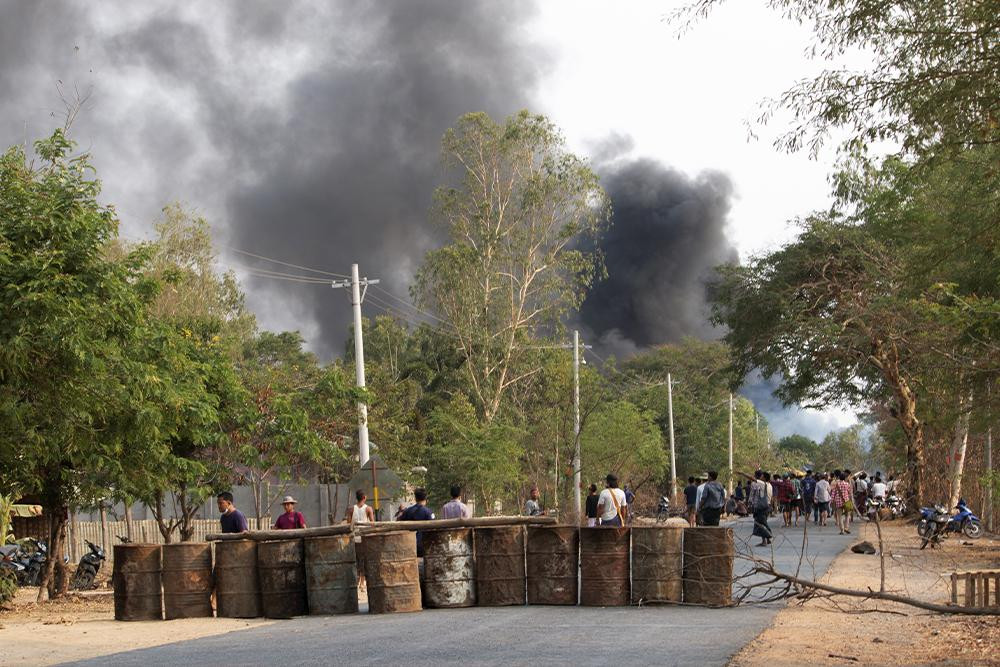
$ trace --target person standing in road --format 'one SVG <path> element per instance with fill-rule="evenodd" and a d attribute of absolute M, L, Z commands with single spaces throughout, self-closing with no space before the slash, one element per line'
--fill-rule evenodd
<path fill-rule="evenodd" d="M 442 508 L 442 519 L 467 519 L 472 517 L 472 513 L 468 506 L 461 501 L 462 489 L 460 485 L 451 485 L 450 492 L 451 499 Z"/>
<path fill-rule="evenodd" d="M 705 474 L 697 479 L 697 485 L 695 503 L 698 509 L 695 516 L 696 520 L 696 525 L 702 525 L 703 523 L 700 511 L 701 501 L 703 496 L 704 488 L 707 482 L 707 474 Z"/>
<path fill-rule="evenodd" d="M 816 480 L 814 474 L 807 469 L 805 477 L 802 481 L 801 487 L 803 510 L 805 521 L 808 522 L 813 511 Z"/>
<path fill-rule="evenodd" d="M 586 525 L 589 527 L 595 527 L 597 523 L 598 513 L 598 496 L 596 484 L 590 484 L 589 491 L 586 501 L 586 515 L 587 521 Z"/>
<path fill-rule="evenodd" d="M 697 498 L 697 489 L 696 478 L 692 476 L 688 479 L 688 484 L 683 490 L 685 498 L 688 522 L 691 527 L 696 526 Z"/>
<path fill-rule="evenodd" d="M 627 504 L 624 492 L 618 488 L 618 478 L 613 474 L 609 473 L 606 477 L 606 487 L 601 493 L 598 500 L 598 515 L 601 521 L 601 526 L 616 527 L 623 527 Z"/>
<path fill-rule="evenodd" d="M 784 527 L 790 527 L 792 523 L 793 500 L 794 488 L 789 478 L 789 473 L 784 473 L 783 477 L 776 477 L 774 484 L 777 497 L 777 501 L 782 514 Z"/>
<path fill-rule="evenodd" d="M 366 504 L 367 498 L 366 493 L 361 489 L 357 489 L 356 494 L 357 503 L 346 510 L 345 521 L 349 522 L 353 526 L 364 524 L 375 523 L 375 517 L 372 508 Z M 361 536 L 357 534 L 354 539 L 355 541 L 356 561 L 358 574 L 359 588 L 365 588 L 365 580 L 364 557 L 363 545 Z"/>
<path fill-rule="evenodd" d="M 850 483 L 846 481 L 846 477 L 844 473 L 840 473 L 837 479 L 832 483 L 830 495 L 834 511 L 835 521 L 841 534 L 850 534 L 849 517 L 852 510 L 850 506 L 851 502 L 851 488 Z"/>
<path fill-rule="evenodd" d="M 235 507 L 232 493 L 228 492 L 223 492 L 217 495 L 217 502 L 218 508 L 221 513 L 220 519 L 221 533 L 240 533 L 249 531 L 248 522 L 244 514 Z"/>
<path fill-rule="evenodd" d="M 704 486 L 701 497 L 699 509 L 702 517 L 702 523 L 706 526 L 718 526 L 720 517 L 725 504 L 726 494 L 724 487 L 717 481 L 718 473 L 715 471 L 708 471 L 708 477 L 709 479 Z"/>
<path fill-rule="evenodd" d="M 815 510 L 818 515 L 818 521 L 820 526 L 826 526 L 828 517 L 830 512 L 831 486 L 829 482 L 827 473 L 822 473 L 817 481 L 814 493 L 814 498 Z"/>
<path fill-rule="evenodd" d="M 525 515 L 530 516 L 538 516 L 544 514 L 540 502 L 540 492 L 536 485 L 530 491 L 529 498 L 525 504 Z"/>
<path fill-rule="evenodd" d="M 767 491 L 767 485 L 764 479 L 764 473 L 759 470 L 754 473 L 754 480 L 750 483 L 749 500 L 749 509 L 753 513 L 754 521 L 753 535 L 760 537 L 761 541 L 757 546 L 767 546 L 772 542 L 773 535 L 767 523 L 770 511 L 770 503 Z"/>
<path fill-rule="evenodd" d="M 427 493 L 425 489 L 421 488 L 417 488 L 414 492 L 415 503 L 401 513 L 399 519 L 401 521 L 424 521 L 435 519 L 433 512 L 427 506 Z M 422 535 L 422 531 L 417 531 L 416 535 L 417 557 L 423 557 Z"/>

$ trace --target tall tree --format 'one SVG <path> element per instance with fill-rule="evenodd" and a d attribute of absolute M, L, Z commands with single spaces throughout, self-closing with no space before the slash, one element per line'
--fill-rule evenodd
<path fill-rule="evenodd" d="M 110 466 L 126 470 L 143 466 L 151 420 L 143 419 L 141 397 L 151 386 L 143 364 L 131 354 L 139 339 L 146 303 L 155 293 L 155 285 L 139 272 L 144 258 L 134 254 L 122 259 L 108 257 L 108 246 L 118 233 L 114 210 L 98 202 L 100 187 L 87 155 L 72 155 L 73 143 L 60 130 L 34 145 L 41 164 L 34 166 L 20 147 L 11 148 L 0 157 L 0 469 L 4 470 L 2 485 L 40 496 L 50 518 L 50 552 L 39 595 L 41 599 L 55 563 L 62 560 L 64 526 L 71 506 L 95 483 L 94 474 Z"/>
<path fill-rule="evenodd" d="M 414 293 L 419 304 L 437 311 L 448 323 L 446 334 L 453 336 L 463 355 L 473 403 L 487 424 L 500 414 L 505 394 L 512 386 L 539 371 L 536 366 L 524 366 L 528 338 L 559 329 L 562 316 L 580 304 L 588 285 L 601 271 L 602 263 L 597 253 L 584 250 L 585 242 L 601 233 L 609 218 L 609 202 L 595 175 L 584 161 L 566 150 L 563 137 L 547 118 L 522 111 L 499 124 L 484 113 L 465 114 L 443 137 L 444 164 L 457 175 L 458 184 L 437 188 L 435 213 L 448 235 L 450 243 L 428 253 L 417 275 Z"/>

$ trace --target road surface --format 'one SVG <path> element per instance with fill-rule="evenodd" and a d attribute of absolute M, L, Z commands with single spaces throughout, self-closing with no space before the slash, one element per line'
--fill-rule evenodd
<path fill-rule="evenodd" d="M 452 664 L 499 665 L 573 664 L 578 665 L 722 665 L 768 625 L 783 602 L 721 609 L 678 606 L 603 608 L 537 606 L 432 610 L 408 614 L 303 617 L 237 632 L 101 657 L 73 664 L 93 666 L 171 664 L 303 665 L 429 665 Z M 838 536 L 833 525 L 817 530 L 810 525 L 807 555 L 800 572 L 808 578 L 821 575 L 834 557 L 857 539 L 856 535 Z M 794 572 L 798 563 L 803 530 L 775 528 L 774 560 L 779 571 Z M 751 520 L 745 519 L 734 524 L 739 551 L 741 541 L 750 542 Z M 771 555 L 758 549 L 756 555 Z"/>

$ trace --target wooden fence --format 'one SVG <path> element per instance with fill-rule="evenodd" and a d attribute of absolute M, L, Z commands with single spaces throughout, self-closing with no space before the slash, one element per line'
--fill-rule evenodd
<path fill-rule="evenodd" d="M 81 522 L 77 521 L 67 525 L 67 554 L 73 564 L 77 563 L 80 557 L 89 550 L 84 541 L 88 540 L 96 545 L 104 547 L 108 566 L 113 560 L 113 550 L 112 545 L 121 543 L 117 536 L 127 536 L 127 526 L 125 521 L 105 521 L 102 535 L 102 524 L 98 521 Z M 132 520 L 132 542 L 163 544 L 164 540 L 155 520 Z M 219 519 L 193 520 L 194 531 L 191 540 L 197 542 L 204 541 L 206 535 L 220 532 Z M 257 521 L 255 517 L 248 517 L 250 530 L 257 530 Z M 179 541 L 179 529 L 172 536 L 173 541 Z"/>
<path fill-rule="evenodd" d="M 1000 570 L 973 570 L 971 571 L 957 571 L 951 574 L 951 601 L 952 605 L 958 605 L 959 593 L 964 590 L 964 605 L 968 607 L 989 608 L 1000 608 Z"/>

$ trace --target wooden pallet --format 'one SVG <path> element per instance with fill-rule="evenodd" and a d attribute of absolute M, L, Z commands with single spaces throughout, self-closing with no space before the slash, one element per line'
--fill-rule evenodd
<path fill-rule="evenodd" d="M 958 605 L 958 598 L 960 582 L 964 582 L 964 606 L 975 608 L 1000 608 L 1000 570 L 993 569 L 991 570 L 975 570 L 957 571 L 951 574 L 951 604 Z"/>

